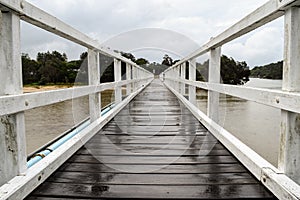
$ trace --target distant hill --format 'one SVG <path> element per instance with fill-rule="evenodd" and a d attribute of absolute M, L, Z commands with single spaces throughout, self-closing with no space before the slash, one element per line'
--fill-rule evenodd
<path fill-rule="evenodd" d="M 272 63 L 267 65 L 254 67 L 251 71 L 251 73 L 250 77 L 257 78 L 274 79 L 282 79 L 283 67 L 283 61 L 280 61 L 276 63 Z"/>

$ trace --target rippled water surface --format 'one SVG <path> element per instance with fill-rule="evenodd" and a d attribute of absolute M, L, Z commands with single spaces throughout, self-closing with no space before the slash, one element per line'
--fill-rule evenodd
<path fill-rule="evenodd" d="M 277 166 L 277 159 L 279 147 L 280 119 L 280 115 L 281 111 L 278 109 L 253 102 L 226 95 L 222 95 L 220 103 L 220 124 L 227 130 L 232 133 L 238 138 L 274 165 Z M 252 79 L 244 86 L 273 89 L 280 89 L 282 84 L 282 80 Z M 203 91 L 199 93 L 198 104 L 200 110 L 206 112 L 207 106 L 207 94 Z"/>

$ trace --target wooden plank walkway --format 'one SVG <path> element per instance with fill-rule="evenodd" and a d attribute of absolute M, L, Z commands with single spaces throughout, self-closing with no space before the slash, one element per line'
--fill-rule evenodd
<path fill-rule="evenodd" d="M 159 80 L 155 79 L 152 83 L 96 135 L 49 178 L 26 198 L 27 200 L 88 199 L 127 198 L 164 199 L 168 198 L 185 199 L 229 199 L 256 198 L 275 199 L 275 197 L 262 186 L 229 151 L 210 134 Z"/>

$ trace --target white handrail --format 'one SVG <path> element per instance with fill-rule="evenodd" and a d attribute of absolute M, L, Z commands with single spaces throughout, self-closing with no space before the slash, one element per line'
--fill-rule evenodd
<path fill-rule="evenodd" d="M 220 93 L 237 97 L 243 99 L 266 105 L 271 106 L 275 108 L 282 109 L 293 112 L 300 113 L 300 92 L 290 92 L 279 90 L 267 89 L 242 86 L 213 83 L 197 81 L 193 81 L 171 77 L 165 77 L 165 79 L 171 81 L 193 86 L 206 90 L 214 91 Z"/>
<path fill-rule="evenodd" d="M 12 114 L 24 111 L 38 107 L 45 106 L 76 98 L 89 95 L 90 94 L 99 93 L 106 90 L 134 83 L 139 83 L 145 79 L 135 79 L 133 80 L 124 80 L 119 82 L 103 83 L 99 85 L 95 85 L 75 87 L 71 88 L 39 92 L 29 93 L 17 95 L 0 96 L 0 116 Z M 149 81 L 152 78 L 148 78 Z"/>

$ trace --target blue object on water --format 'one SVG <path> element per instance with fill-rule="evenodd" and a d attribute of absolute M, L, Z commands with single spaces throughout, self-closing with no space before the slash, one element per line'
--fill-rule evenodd
<path fill-rule="evenodd" d="M 30 159 L 27 163 L 27 167 L 29 168 L 31 167 L 39 161 L 41 160 L 48 155 L 53 151 L 59 147 L 67 141 L 76 135 L 90 124 L 90 120 L 88 120 L 82 124 L 68 134 L 61 138 L 57 141 L 50 145 L 42 151 L 35 154 L 35 156 Z M 114 107 L 114 104 L 111 104 L 111 105 L 101 111 L 101 115 L 104 115 Z"/>

